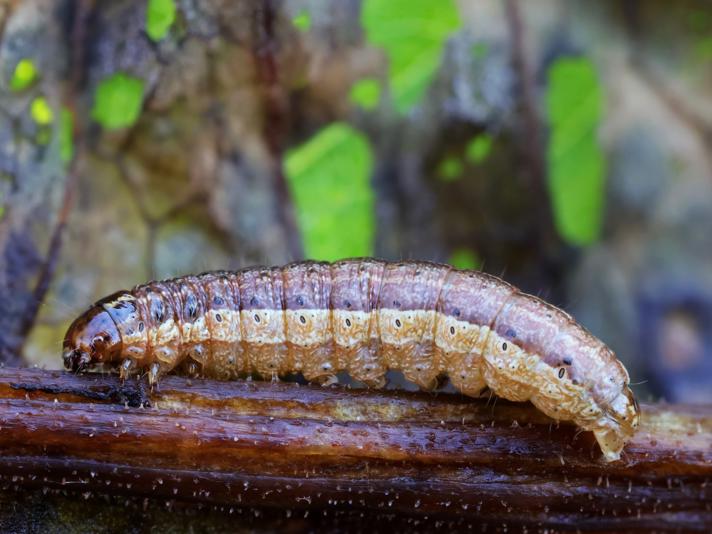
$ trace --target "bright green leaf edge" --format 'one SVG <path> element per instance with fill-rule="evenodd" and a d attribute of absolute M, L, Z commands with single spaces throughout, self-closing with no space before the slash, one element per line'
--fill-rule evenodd
<path fill-rule="evenodd" d="M 375 109 L 379 102 L 381 94 L 379 80 L 371 79 L 362 79 L 355 83 L 352 87 L 349 93 L 349 97 L 350 101 L 366 110 L 370 110 Z"/>
<path fill-rule="evenodd" d="M 602 116 L 603 96 L 594 66 L 587 58 L 567 57 L 555 61 L 548 70 L 548 86 L 546 98 L 547 116 L 551 131 L 547 152 L 548 180 L 555 225 L 562 238 L 574 246 L 585 246 L 597 241 L 601 232 L 604 206 L 606 164 L 604 156 L 597 139 L 597 128 Z"/>
<path fill-rule="evenodd" d="M 96 88 L 94 105 L 92 111 L 92 118 L 107 129 L 117 129 L 132 126 L 138 118 L 142 108 L 144 84 L 143 80 L 121 73 L 116 73 L 100 82 Z"/>
<path fill-rule="evenodd" d="M 480 257 L 474 250 L 467 248 L 458 248 L 453 250 L 447 262 L 454 267 L 460 269 L 468 269 L 472 270 L 479 269 L 482 263 Z"/>
<path fill-rule="evenodd" d="M 441 161 L 437 169 L 437 174 L 439 179 L 444 182 L 451 182 L 459 180 L 461 177 L 464 167 L 461 161 L 456 156 L 448 156 Z"/>
<path fill-rule="evenodd" d="M 373 165 L 372 151 L 365 136 L 345 123 L 335 123 L 324 128 L 302 145 L 287 152 L 284 163 L 287 179 L 306 253 L 310 258 L 330 261 L 345 257 L 372 255 L 375 231 L 374 211 L 375 207 L 374 194 L 370 183 Z"/>
<path fill-rule="evenodd" d="M 302 9 L 292 20 L 293 25 L 299 30 L 303 32 L 308 31 L 311 27 L 311 17 L 308 11 Z"/>
<path fill-rule="evenodd" d="M 146 11 L 146 32 L 151 39 L 156 42 L 162 40 L 168 33 L 176 18 L 176 6 L 174 0 L 148 0 L 148 5 Z"/>
<path fill-rule="evenodd" d="M 373 45 L 383 47 L 389 58 L 389 78 L 391 93 L 396 109 L 400 114 L 404 114 L 420 102 L 432 80 L 439 65 L 446 38 L 461 25 L 458 12 L 453 0 L 442 0 L 435 2 L 428 0 L 365 0 L 362 6 L 361 21 L 366 33 L 367 40 Z"/>
<path fill-rule="evenodd" d="M 43 96 L 38 96 L 32 100 L 30 107 L 30 113 L 35 123 L 41 126 L 46 126 L 52 123 L 54 119 L 54 113 L 47 100 Z"/>
<path fill-rule="evenodd" d="M 473 138 L 468 144 L 465 151 L 466 157 L 469 162 L 474 164 L 478 164 L 483 162 L 491 152 L 493 141 L 492 137 L 487 134 L 480 134 Z"/>
<path fill-rule="evenodd" d="M 37 80 L 39 73 L 33 61 L 28 58 L 22 58 L 17 64 L 14 70 L 10 83 L 10 89 L 16 92 L 22 91 L 32 85 Z"/>

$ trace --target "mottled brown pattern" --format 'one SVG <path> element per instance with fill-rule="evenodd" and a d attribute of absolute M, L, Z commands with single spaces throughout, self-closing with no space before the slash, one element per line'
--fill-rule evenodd
<path fill-rule="evenodd" d="M 451 268 L 445 265 L 441 265 L 425 262 L 404 262 L 386 264 L 377 306 L 381 309 L 410 310 L 436 310 L 445 277 Z"/>
<path fill-rule="evenodd" d="M 516 289 L 502 280 L 487 274 L 475 271 L 452 270 L 448 275 L 441 293 L 438 310 L 447 315 L 478 325 L 491 325 L 504 303 Z"/>
<path fill-rule="evenodd" d="M 464 394 L 477 396 L 485 386 L 504 398 L 521 401 L 530 400 L 550 417 L 573 421 L 594 433 L 608 459 L 615 459 L 637 424 L 638 410 L 628 386 L 628 373 L 608 347 L 575 322 L 568 314 L 491 276 L 427 262 L 390 263 L 371 259 L 354 259 L 335 263 L 299 262 L 280 267 L 259 267 L 233 272 L 217 272 L 146 284 L 102 299 L 70 327 L 65 340 L 65 363 L 69 368 L 82 369 L 93 363 L 120 364 L 122 377 L 147 369 L 150 383 L 171 370 L 226 379 L 255 374 L 268 379 L 299 371 L 310 381 L 331 382 L 341 370 L 372 387 L 383 387 L 387 369 L 401 370 L 407 378 L 426 390 L 435 387 L 444 375 Z"/>
<path fill-rule="evenodd" d="M 331 269 L 332 282 L 331 309 L 341 309 L 351 311 L 362 311 L 369 312 L 377 307 L 386 262 L 374 259 L 365 259 L 363 260 L 343 260 L 332 264 Z"/>

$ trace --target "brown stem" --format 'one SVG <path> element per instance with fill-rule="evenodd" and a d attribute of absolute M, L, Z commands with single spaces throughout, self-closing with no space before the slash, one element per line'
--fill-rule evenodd
<path fill-rule="evenodd" d="M 35 323 L 40 306 L 43 302 L 53 277 L 61 248 L 63 235 L 73 203 L 78 177 L 73 165 L 66 179 L 62 203 L 52 232 L 46 257 L 41 267 L 33 293 L 22 313 L 22 319 L 19 330 L 20 334 L 19 339 L 24 341 Z"/>
<path fill-rule="evenodd" d="M 555 230 L 547 182 L 547 175 L 545 126 L 542 122 L 537 104 L 536 81 L 526 55 L 525 35 L 526 31 L 518 0 L 506 0 L 505 6 L 512 50 L 512 66 L 518 77 L 517 92 L 519 115 L 521 120 L 517 145 L 518 171 L 522 178 L 522 187 L 527 190 L 532 200 L 529 204 L 535 215 L 530 219 L 537 222 L 531 225 L 524 240 L 530 244 L 530 251 L 540 271 L 541 280 L 536 286 L 545 289 L 550 299 L 560 303 L 564 295 L 561 292 L 561 281 L 564 275 L 564 263 L 561 255 L 562 251 L 561 242 Z"/>
<path fill-rule="evenodd" d="M 90 497 L 119 496 L 135 500 L 168 500 L 186 506 L 250 508 L 320 514 L 325 510 L 363 513 L 367 517 L 387 511 L 397 517 L 429 521 L 489 522 L 517 526 L 610 530 L 647 529 L 712 529 L 712 407 L 644 405 L 641 431 L 626 447 L 622 461 L 605 464 L 591 436 L 568 425 L 557 425 L 529 405 L 471 399 L 453 395 L 311 387 L 285 383 L 223 382 L 167 377 L 153 397 L 134 381 L 121 386 L 115 376 L 81 375 L 33 370 L 1 369 L 0 374 L 0 480 L 22 491 L 47 488 Z"/>
<path fill-rule="evenodd" d="M 526 172 L 529 187 L 539 200 L 536 204 L 544 216 L 540 220 L 543 224 L 550 219 L 549 203 L 545 185 L 546 175 L 546 164 L 543 156 L 544 151 L 542 127 L 536 104 L 535 81 L 526 57 L 524 39 L 524 26 L 519 5 L 517 0 L 506 0 L 506 13 L 512 44 L 512 64 L 519 77 L 518 90 L 518 95 L 521 111 L 523 137 L 521 143 L 523 166 Z"/>

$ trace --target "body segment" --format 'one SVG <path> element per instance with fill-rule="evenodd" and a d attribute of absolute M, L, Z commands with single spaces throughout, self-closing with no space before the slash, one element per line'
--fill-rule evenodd
<path fill-rule="evenodd" d="M 226 380 L 255 373 L 266 379 L 300 371 L 308 381 L 329 382 L 342 370 L 370 387 L 383 387 L 387 369 L 401 370 L 406 378 L 425 389 L 434 388 L 444 376 L 462 393 L 476 397 L 487 386 L 499 396 L 516 401 L 530 401 L 554 419 L 569 420 L 594 432 L 607 459 L 616 459 L 638 422 L 638 410 L 628 386 L 628 373 L 608 347 L 575 322 L 568 314 L 489 275 L 426 262 L 390 263 L 372 259 L 355 259 L 333 263 L 301 262 L 273 268 L 260 267 L 234 272 L 214 272 L 146 284 L 102 299 L 71 326 L 65 339 L 65 365 L 77 369 L 96 363 L 119 365 L 123 376 L 147 370 L 151 383 L 172 370 Z"/>

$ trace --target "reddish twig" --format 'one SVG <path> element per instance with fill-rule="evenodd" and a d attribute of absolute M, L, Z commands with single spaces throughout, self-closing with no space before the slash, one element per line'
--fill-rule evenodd
<path fill-rule="evenodd" d="M 512 42 L 512 64 L 519 77 L 519 82 L 518 86 L 524 135 L 522 146 L 522 153 L 524 160 L 524 168 L 528 170 L 529 186 L 541 201 L 536 203 L 545 217 L 539 220 L 544 221 L 549 219 L 549 205 L 545 187 L 546 173 L 546 164 L 543 156 L 544 150 L 542 127 L 536 105 L 535 82 L 530 68 L 526 59 L 524 41 L 524 27 L 518 2 L 517 0 L 506 0 L 506 7 L 507 18 Z"/>
<path fill-rule="evenodd" d="M 0 369 L 0 485 L 22 492 L 61 492 L 69 497 L 86 499 L 87 517 L 102 517 L 109 497 L 120 497 L 128 502 L 207 506 L 224 512 L 228 522 L 233 509 L 259 510 L 300 520 L 329 513 L 358 513 L 366 522 L 386 512 L 394 519 L 433 532 L 442 521 L 464 530 L 485 524 L 532 530 L 658 531 L 709 530 L 712 526 L 712 406 L 644 405 L 641 427 L 618 462 L 604 463 L 590 433 L 579 433 L 574 426 L 554 423 L 529 404 L 466 398 L 456 395 L 344 389 L 281 383 L 235 381 L 227 382 L 165 377 L 158 392 L 150 395 L 144 382 L 128 381 L 122 385 L 116 376 L 77 376 L 69 373 Z"/>

